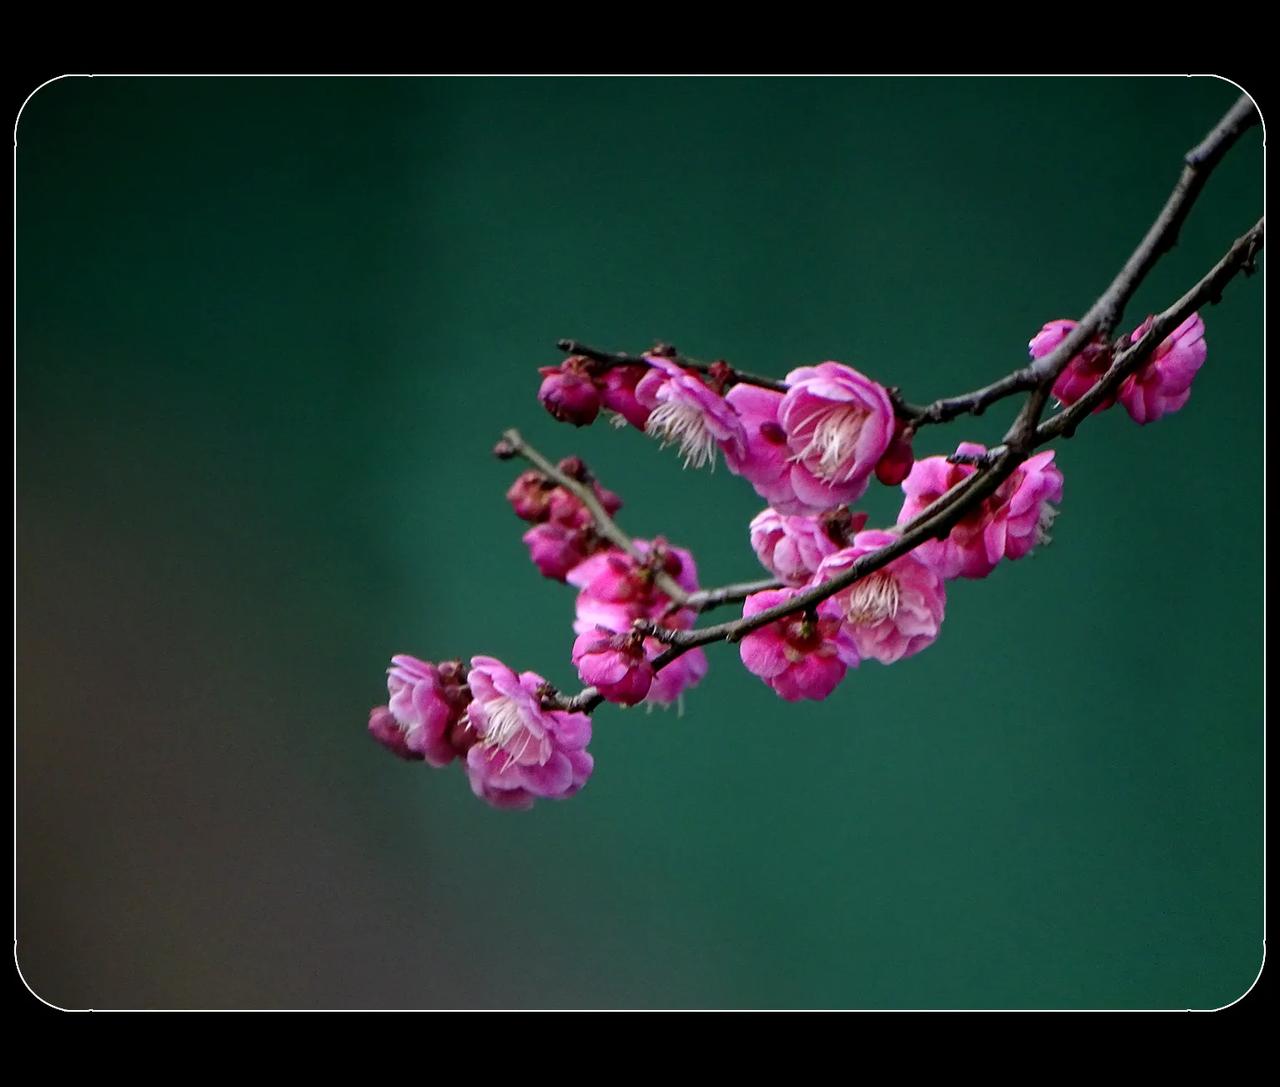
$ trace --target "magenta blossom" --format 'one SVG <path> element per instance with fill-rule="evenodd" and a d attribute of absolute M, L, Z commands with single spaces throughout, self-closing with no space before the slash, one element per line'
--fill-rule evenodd
<path fill-rule="evenodd" d="M 557 367 L 542 367 L 539 371 L 544 377 L 538 396 L 548 411 L 558 420 L 580 426 L 592 423 L 600 411 L 601 399 L 591 373 L 594 365 L 591 360 L 581 356 L 572 356 Z"/>
<path fill-rule="evenodd" d="M 1066 405 L 1074 404 L 1106 373 L 1111 361 L 1110 353 L 1105 343 L 1095 338 L 1085 346 L 1081 352 L 1070 359 L 1055 381 L 1052 392 L 1059 402 Z M 1040 331 L 1028 344 L 1031 358 L 1044 358 L 1058 347 L 1077 326 L 1077 322 L 1069 319 L 1058 319 L 1045 324 Z M 1115 404 L 1113 395 L 1106 398 L 1093 410 L 1095 414 Z"/>
<path fill-rule="evenodd" d="M 992 494 L 954 526 L 945 540 L 928 540 L 913 551 L 947 580 L 956 577 L 985 578 L 1003 558 L 1018 559 L 1029 553 L 1037 544 L 1050 542 L 1049 532 L 1057 511 L 1053 504 L 1061 501 L 1064 477 L 1053 463 L 1053 450 L 1034 455 L 1020 465 Z M 902 486 L 906 496 L 898 518 L 898 525 L 906 524 L 948 490 L 976 470 L 972 465 L 950 464 L 945 457 L 937 456 L 919 460 Z M 987 451 L 978 443 L 960 443 L 957 454 L 977 457 Z"/>
<path fill-rule="evenodd" d="M 698 585 L 696 565 L 690 551 L 669 545 L 659 537 L 651 542 L 639 538 L 633 541 L 641 557 L 637 560 L 624 552 L 614 549 L 597 553 L 572 570 L 566 580 L 580 590 L 574 632 L 580 634 L 591 631 L 598 625 L 617 632 L 629 631 L 635 619 L 657 620 L 666 613 L 672 600 L 656 585 L 655 574 L 659 570 L 666 573 L 687 593 L 697 592 Z M 693 614 L 683 608 L 681 613 Z"/>
<path fill-rule="evenodd" d="M 831 599 L 836 601 L 845 626 L 861 656 L 889 664 L 920 651 L 936 639 L 945 611 L 945 591 L 943 578 L 912 551 L 900 557 L 837 593 Z M 846 572 L 860 557 L 893 543 L 898 537 L 890 532 L 871 530 L 858 533 L 852 546 L 824 559 L 814 580 L 815 585 Z"/>
<path fill-rule="evenodd" d="M 875 469 L 876 478 L 885 486 L 897 486 L 907 477 L 914 463 L 913 442 L 914 432 L 913 428 L 896 421 L 893 437 L 884 454 L 877 463 Z"/>
<path fill-rule="evenodd" d="M 533 672 L 515 673 L 493 657 L 473 656 L 468 680 L 474 697 L 467 709 L 469 722 L 479 740 L 467 753 L 467 771 L 474 794 L 498 808 L 529 808 L 538 797 L 560 799 L 576 794 L 592 773 L 593 759 L 585 749 L 591 738 L 591 722 L 587 714 L 543 709 L 540 695 L 547 682 Z"/>
<path fill-rule="evenodd" d="M 636 603 L 611 603 L 599 601 L 586 594 L 580 594 L 576 606 L 576 616 L 573 628 L 579 639 L 592 637 L 594 631 L 602 630 L 626 637 L 637 617 L 671 630 L 687 630 L 693 625 L 697 613 L 687 608 L 666 615 L 666 604 L 645 607 Z M 695 648 L 684 653 L 659 671 L 651 671 L 652 681 L 644 703 L 665 706 L 678 701 L 683 692 L 699 683 L 708 670 L 707 658 L 701 648 Z M 656 638 L 646 637 L 643 641 L 645 655 L 650 666 L 670 647 Z"/>
<path fill-rule="evenodd" d="M 662 445 L 677 444 L 686 466 L 700 467 L 713 462 L 717 446 L 738 456 L 745 441 L 742 425 L 735 411 L 696 374 L 659 355 L 648 355 L 647 359 L 651 368 L 636 386 L 635 397 L 639 404 L 651 410 L 645 425 L 646 433 L 659 439 Z"/>
<path fill-rule="evenodd" d="M 608 368 L 597 381 L 603 406 L 614 414 L 613 420 L 616 425 L 627 424 L 644 431 L 651 411 L 636 399 L 636 387 L 648 371 L 647 366 L 629 365 Z"/>
<path fill-rule="evenodd" d="M 837 608 L 830 600 L 821 602 L 814 614 L 795 613 L 747 634 L 740 642 L 740 654 L 746 669 L 764 680 L 779 696 L 788 701 L 825 699 L 845 676 L 848 667 L 859 664 L 859 655 L 854 640 L 844 631 Z M 794 588 L 759 592 L 745 599 L 743 615 L 747 617 L 791 600 L 798 593 Z"/>
<path fill-rule="evenodd" d="M 531 560 L 543 576 L 554 580 L 565 581 L 570 573 L 603 543 L 590 528 L 577 528 L 553 521 L 534 526 L 523 535 L 522 540 L 528 548 Z"/>
<path fill-rule="evenodd" d="M 823 559 L 848 545 L 854 533 L 860 530 L 867 518 L 866 513 L 853 514 L 845 507 L 837 507 L 818 516 L 780 514 L 772 508 L 766 508 L 751 521 L 749 531 L 751 544 L 763 566 L 786 584 L 797 586 L 807 584 Z"/>
<path fill-rule="evenodd" d="M 555 483 L 534 468 L 521 473 L 508 490 L 506 496 L 518 518 L 534 523 L 540 523 L 548 519 L 550 514 L 549 505 L 551 495 L 555 489 Z"/>
<path fill-rule="evenodd" d="M 423 761 L 423 755 L 410 749 L 406 741 L 404 730 L 385 704 L 370 709 L 368 729 L 372 737 L 394 754 L 403 759 L 413 761 Z"/>
<path fill-rule="evenodd" d="M 447 661 L 438 666 L 404 654 L 393 657 L 388 673 L 389 703 L 371 710 L 369 730 L 373 737 L 401 758 L 426 761 L 434 767 L 443 767 L 455 758 L 465 754 L 475 740 L 461 722 L 470 698 L 465 668 L 460 661 Z"/>
<path fill-rule="evenodd" d="M 643 644 L 644 639 L 634 632 L 618 633 L 598 626 L 595 631 L 580 634 L 575 641 L 571 657 L 584 683 L 595 687 L 607 701 L 629 706 L 645 699 L 655 676 Z"/>
<path fill-rule="evenodd" d="M 619 496 L 603 487 L 592 475 L 580 457 L 570 456 L 561 459 L 556 466 L 561 472 L 583 485 L 588 485 L 600 503 L 610 515 L 616 514 L 623 504 Z M 550 499 L 550 515 L 553 520 L 561 520 L 565 523 L 585 523 L 584 516 L 589 520 L 590 516 L 581 502 L 569 491 L 562 487 L 554 487 Z"/>
<path fill-rule="evenodd" d="M 784 396 L 778 392 L 745 383 L 734 385 L 725 396 L 726 402 L 737 412 L 744 430 L 744 442 L 740 451 L 725 448 L 725 459 L 730 471 L 745 478 L 772 507 L 782 514 L 802 514 L 810 511 L 810 507 L 798 501 L 791 483 L 790 453 L 785 432 L 778 422 L 778 412 Z M 840 504 L 833 500 L 829 505 Z"/>
<path fill-rule="evenodd" d="M 1159 344 L 1145 365 L 1137 372 L 1126 378 L 1119 388 L 1119 398 L 1134 421 L 1143 425 L 1182 408 L 1189 399 L 1192 381 L 1205 360 L 1207 349 L 1204 339 L 1204 323 L 1198 314 L 1192 314 Z M 1150 317 L 1130 334 L 1130 343 L 1137 343 L 1150 328 L 1155 319 Z"/>
<path fill-rule="evenodd" d="M 618 550 L 596 553 L 571 572 L 567 580 L 580 589 L 575 605 L 574 634 L 589 636 L 602 629 L 619 635 L 629 635 L 637 619 L 678 630 L 691 628 L 697 614 L 690 607 L 671 611 L 671 599 L 657 585 L 653 574 L 659 569 L 671 576 L 687 594 L 698 591 L 697 569 L 691 553 L 657 538 L 652 541 L 634 540 L 640 561 Z M 707 672 L 707 660 L 701 649 L 690 650 L 653 675 L 645 703 L 663 705 L 678 701 L 683 691 L 697 684 Z M 653 637 L 643 641 L 646 658 L 651 663 L 669 647 Z"/>
<path fill-rule="evenodd" d="M 551 521 L 574 527 L 586 527 L 592 524 L 592 517 L 583 502 L 572 493 L 534 468 L 521 473 L 508 490 L 506 497 L 518 517 L 535 524 Z M 578 481 L 590 487 L 606 512 L 612 516 L 622 507 L 621 499 L 594 480 L 578 458 L 570 457 L 561 461 L 559 467 Z"/>
<path fill-rule="evenodd" d="M 793 461 L 805 468 L 812 479 L 831 486 L 862 486 L 854 497 L 859 497 L 894 436 L 895 418 L 892 404 L 884 388 L 850 367 L 834 362 L 825 362 L 813 367 L 801 367 L 790 372 L 786 378 L 789 388 L 779 409 L 778 420 L 786 433 Z M 801 501 L 831 505 L 825 493 L 813 493 L 806 476 L 793 476 L 793 485 Z"/>
<path fill-rule="evenodd" d="M 856 501 L 865 492 L 871 473 L 889 445 L 894 425 L 892 408 L 883 390 L 857 375 L 867 386 L 866 396 L 876 407 L 876 413 L 861 414 L 861 406 L 818 406 L 825 403 L 815 396 L 799 401 L 788 401 L 788 394 L 745 384 L 734 385 L 725 398 L 738 414 L 744 428 L 744 444 L 740 453 L 725 448 L 726 462 L 731 471 L 748 480 L 762 498 L 780 513 L 790 515 L 811 513 Z M 856 428 L 859 438 L 852 447 L 859 471 L 848 477 L 822 478 L 813 471 L 814 457 L 803 452 L 813 441 L 833 443 L 843 450 Z M 796 403 L 806 403 L 814 408 L 813 416 L 801 429 L 803 443 L 786 429 L 783 413 L 789 402 L 794 416 Z M 833 362 L 822 365 L 857 374 Z M 788 376 L 813 372 L 821 368 L 804 368 Z M 816 428 L 825 417 L 827 421 L 820 436 Z M 825 378 L 816 387 L 829 388 Z M 841 391 L 857 384 L 847 381 Z M 879 389 L 882 403 L 873 393 Z"/>

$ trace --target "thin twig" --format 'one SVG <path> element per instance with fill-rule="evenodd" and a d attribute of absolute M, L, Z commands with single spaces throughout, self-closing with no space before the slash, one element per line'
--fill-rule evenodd
<path fill-rule="evenodd" d="M 1250 274 L 1257 254 L 1264 245 L 1265 219 L 1260 219 L 1252 228 L 1238 239 L 1213 269 L 1175 303 L 1158 315 L 1141 339 L 1116 356 L 1106 373 L 1080 399 L 1039 426 L 1034 435 L 1036 445 L 1042 445 L 1059 436 L 1071 437 L 1080 423 L 1131 374 L 1141 366 L 1160 343 L 1184 321 L 1206 304 L 1217 304 L 1226 285 L 1240 273 Z"/>
<path fill-rule="evenodd" d="M 556 342 L 558 349 L 572 355 L 580 355 L 592 359 L 607 368 L 626 366 L 650 366 L 646 356 L 606 351 L 586 345 L 572 339 L 562 339 Z M 789 388 L 784 381 L 745 372 L 724 364 L 728 384 L 748 384 L 783 392 Z M 709 375 L 713 374 L 712 365 L 697 362 L 675 353 L 667 354 L 662 355 L 683 368 Z"/>
<path fill-rule="evenodd" d="M 509 429 L 501 436 L 512 454 L 521 456 L 535 466 L 538 470 L 574 495 L 589 510 L 599 535 L 638 561 L 643 562 L 644 558 L 632 539 L 620 529 L 600 503 L 592 488 L 567 475 L 522 438 L 517 430 Z M 654 581 L 664 593 L 682 605 L 688 601 L 688 593 L 668 574 L 660 570 L 654 572 Z"/>
<path fill-rule="evenodd" d="M 1100 404 L 1118 390 L 1124 379 L 1139 369 L 1160 343 L 1186 319 L 1205 305 L 1217 303 L 1225 286 L 1240 273 L 1250 274 L 1256 255 L 1264 245 L 1265 219 L 1260 219 L 1252 228 L 1234 242 L 1230 249 L 1208 273 L 1176 302 L 1153 318 L 1151 325 L 1141 339 L 1116 355 L 1111 365 L 1089 390 L 1071 405 L 1039 425 L 1034 432 L 1033 448 L 1046 444 L 1058 437 L 1071 438 L 1079 424 Z M 991 463 L 1004 452 L 1005 446 L 1001 445 L 977 455 L 954 454 L 946 458 L 951 462 L 982 466 Z"/>
<path fill-rule="evenodd" d="M 1109 288 L 1103 293 L 1062 343 L 1048 354 L 982 388 L 957 396 L 940 399 L 919 409 L 898 400 L 900 417 L 915 426 L 945 422 L 962 414 L 980 415 L 993 402 L 1039 386 L 1047 378 L 1056 378 L 1069 361 L 1095 337 L 1107 340 L 1120 320 L 1128 301 L 1157 260 L 1175 245 L 1182 225 L 1214 168 L 1241 135 L 1260 119 L 1250 97 L 1243 94 L 1201 142 L 1184 156 L 1184 168 L 1162 210 Z"/>
<path fill-rule="evenodd" d="M 687 604 L 700 612 L 704 612 L 724 604 L 742 601 L 758 592 L 780 588 L 782 583 L 776 579 L 764 579 L 749 582 L 735 583 L 712 589 L 700 590 L 689 595 Z"/>

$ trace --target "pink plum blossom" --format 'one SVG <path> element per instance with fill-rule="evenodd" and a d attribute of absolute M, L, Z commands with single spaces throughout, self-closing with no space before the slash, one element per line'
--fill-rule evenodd
<path fill-rule="evenodd" d="M 544 577 L 564 582 L 572 570 L 581 564 L 602 542 L 589 527 L 579 528 L 552 521 L 533 526 L 521 537 L 529 551 L 530 559 Z"/>
<path fill-rule="evenodd" d="M 936 640 L 945 611 L 945 590 L 942 576 L 911 551 L 857 581 L 831 598 L 837 603 L 841 617 L 861 656 L 889 664 L 918 652 Z M 891 532 L 870 530 L 858 533 L 851 546 L 824 559 L 814 579 L 815 584 L 830 580 L 848 570 L 860 557 L 893 543 L 899 537 Z"/>
<path fill-rule="evenodd" d="M 789 387 L 779 409 L 778 420 L 786 433 L 793 460 L 809 474 L 792 477 L 798 499 L 823 506 L 835 504 L 810 486 L 810 479 L 829 486 L 862 486 L 850 501 L 860 496 L 894 435 L 895 417 L 891 401 L 883 387 L 848 366 L 828 361 L 813 367 L 802 367 L 791 371 L 785 378 Z"/>
<path fill-rule="evenodd" d="M 393 657 L 388 673 L 389 703 L 371 710 L 369 729 L 374 738 L 402 758 L 426 761 L 434 767 L 441 767 L 467 752 L 475 740 L 461 722 L 471 697 L 465 668 L 460 661 L 448 661 L 437 665 L 403 654 Z"/>
<path fill-rule="evenodd" d="M 538 396 L 548 411 L 559 421 L 581 426 L 593 423 L 600 409 L 601 399 L 591 373 L 594 363 L 583 356 L 572 356 L 557 367 L 542 367 L 539 371 L 544 377 Z"/>
<path fill-rule="evenodd" d="M 521 474 L 508 490 L 507 497 L 517 515 L 535 524 L 522 538 L 529 550 L 530 558 L 545 577 L 563 581 L 568 573 L 588 556 L 610 546 L 597 533 L 592 515 L 583 502 L 573 493 L 535 469 Z M 557 465 L 565 474 L 592 488 L 604 509 L 611 515 L 621 508 L 621 499 L 594 480 L 580 459 L 570 456 Z"/>
<path fill-rule="evenodd" d="M 876 478 L 885 486 L 897 486 L 905 479 L 914 463 L 913 445 L 914 429 L 898 421 L 895 425 L 894 435 L 884 454 L 877 463 L 875 469 Z"/>
<path fill-rule="evenodd" d="M 1002 558 L 1017 559 L 1025 556 L 1038 544 L 1047 543 L 1063 488 L 1063 476 L 1053 463 L 1054 451 L 1045 451 L 1028 458 L 992 494 L 954 526 L 944 541 L 932 540 L 918 546 L 913 552 L 945 578 L 985 578 Z M 918 460 L 902 486 L 906 496 L 897 520 L 899 525 L 906 524 L 956 484 L 976 470 L 973 466 L 949 463 L 945 457 L 937 456 Z M 979 456 L 987 451 L 981 444 L 965 442 L 956 448 L 959 455 Z"/>
<path fill-rule="evenodd" d="M 821 603 L 813 614 L 795 613 L 747 634 L 740 642 L 740 654 L 745 667 L 763 680 L 785 701 L 825 699 L 845 676 L 848 667 L 858 665 L 859 655 L 855 644 L 843 627 L 837 608 L 828 600 Z M 747 617 L 791 600 L 797 593 L 797 589 L 785 588 L 756 593 L 745 600 L 743 615 Z"/>
<path fill-rule="evenodd" d="M 725 450 L 726 462 L 732 472 L 745 478 L 776 511 L 790 515 L 811 513 L 856 501 L 864 493 L 874 468 L 889 447 L 895 425 L 892 406 L 884 389 L 852 370 L 837 363 L 824 363 L 819 367 L 797 369 L 787 376 L 800 382 L 785 394 L 743 383 L 732 386 L 725 398 L 738 414 L 745 432 L 742 451 Z M 788 421 L 800 427 L 797 434 L 788 430 Z"/>
<path fill-rule="evenodd" d="M 742 425 L 735 411 L 695 373 L 660 355 L 648 355 L 647 359 L 651 368 L 635 387 L 635 398 L 640 405 L 651 410 L 645 425 L 646 433 L 660 440 L 662 446 L 676 443 L 687 467 L 700 467 L 713 462 L 717 446 L 736 456 L 742 449 L 745 441 Z"/>
<path fill-rule="evenodd" d="M 581 484 L 588 485 L 608 514 L 612 515 L 622 508 L 622 500 L 614 493 L 606 489 L 596 480 L 582 460 L 574 455 L 560 459 L 557 465 L 559 470 Z M 581 502 L 569 491 L 562 487 L 555 487 L 551 500 L 551 517 L 570 523 L 571 518 L 561 516 L 562 503 L 567 503 L 579 514 L 587 512 Z"/>
<path fill-rule="evenodd" d="M 370 709 L 368 729 L 372 737 L 394 754 L 403 759 L 413 761 L 422 761 L 423 755 L 410 749 L 405 738 L 405 732 L 385 704 Z"/>
<path fill-rule="evenodd" d="M 651 541 L 640 539 L 632 541 L 641 557 L 638 561 L 620 550 L 613 549 L 596 553 L 571 571 L 566 580 L 580 590 L 574 632 L 580 634 L 590 631 L 598 625 L 617 632 L 629 631 L 635 619 L 657 620 L 666 612 L 672 600 L 657 585 L 653 574 L 659 570 L 665 572 L 687 593 L 697 592 L 698 585 L 696 565 L 690 551 L 667 544 L 661 537 Z M 693 615 L 687 608 L 682 613 Z"/>
<path fill-rule="evenodd" d="M 854 533 L 861 529 L 867 518 L 865 513 L 853 514 L 845 507 L 837 507 L 820 515 L 782 515 L 771 507 L 765 509 L 752 520 L 749 526 L 750 542 L 762 565 L 786 584 L 800 586 L 810 580 L 823 559 L 848 545 Z"/>
<path fill-rule="evenodd" d="M 1052 392 L 1060 403 L 1068 405 L 1075 403 L 1105 374 L 1112 358 L 1106 344 L 1095 338 L 1078 354 L 1072 357 L 1055 381 Z M 1028 345 L 1031 357 L 1037 359 L 1047 356 L 1060 345 L 1077 326 L 1077 322 L 1069 319 L 1058 319 L 1045 324 Z M 1113 395 L 1104 399 L 1094 410 L 1095 414 L 1113 405 L 1116 399 Z"/>
<path fill-rule="evenodd" d="M 597 380 L 603 406 L 614 414 L 614 422 L 619 425 L 625 422 L 638 429 L 645 430 L 651 410 L 636 399 L 636 387 L 648 371 L 648 366 L 629 365 L 608 368 Z"/>
<path fill-rule="evenodd" d="M 697 615 L 692 608 L 671 609 L 671 599 L 657 586 L 653 573 L 659 569 L 670 575 L 687 594 L 698 591 L 697 569 L 691 553 L 657 538 L 651 542 L 640 539 L 633 541 L 642 558 L 638 561 L 621 551 L 613 550 L 593 555 L 572 571 L 566 579 L 581 590 L 576 601 L 573 629 L 578 636 L 590 635 L 601 629 L 620 635 L 630 634 L 637 619 L 680 631 L 691 627 Z M 694 648 L 654 674 L 645 703 L 663 705 L 678 701 L 683 691 L 699 683 L 707 671 L 707 659 L 700 648 Z M 651 636 L 642 642 L 649 663 L 667 651 L 667 646 Z"/>
<path fill-rule="evenodd" d="M 634 632 L 617 633 L 598 626 L 595 631 L 580 634 L 575 641 L 572 652 L 572 659 L 584 684 L 594 686 L 607 701 L 629 706 L 645 699 L 655 676 L 643 644 L 644 639 Z"/>
<path fill-rule="evenodd" d="M 1189 399 L 1192 381 L 1204 362 L 1207 354 L 1203 322 L 1198 314 L 1192 314 L 1159 344 L 1149 359 L 1140 370 L 1126 378 L 1120 387 L 1118 396 L 1133 420 L 1143 425 L 1182 408 Z M 1154 318 L 1149 318 L 1130 334 L 1130 343 L 1137 343 L 1153 325 Z"/>
<path fill-rule="evenodd" d="M 745 478 L 774 509 L 783 514 L 802 514 L 810 511 L 810 507 L 797 500 L 791 482 L 790 453 L 785 432 L 778 421 L 778 412 L 784 396 L 779 392 L 744 383 L 735 385 L 726 394 L 725 400 L 737 413 L 744 429 L 744 441 L 740 450 L 724 449 L 725 459 L 730 471 Z M 826 506 L 840 503 L 835 499 Z"/>
<path fill-rule="evenodd" d="M 549 501 L 556 484 L 536 469 L 530 469 L 520 474 L 508 490 L 506 497 L 517 516 L 524 520 L 534 523 L 541 523 L 550 517 Z"/>
<path fill-rule="evenodd" d="M 468 720 L 478 740 L 467 753 L 467 771 L 474 794 L 498 808 L 529 808 L 536 798 L 565 798 L 577 792 L 592 773 L 593 759 L 585 749 L 591 738 L 591 722 L 587 714 L 543 709 L 541 693 L 548 686 L 543 678 L 532 672 L 517 674 L 493 657 L 473 656 L 468 680 L 474 697 L 467 709 Z"/>

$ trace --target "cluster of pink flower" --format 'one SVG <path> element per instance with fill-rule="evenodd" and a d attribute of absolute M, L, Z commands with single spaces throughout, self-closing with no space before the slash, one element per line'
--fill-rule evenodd
<path fill-rule="evenodd" d="M 593 518 L 583 502 L 540 472 L 531 470 L 521 474 L 507 492 L 507 498 L 518 516 L 534 525 L 523 537 L 533 562 L 545 577 L 563 581 L 571 570 L 589 556 L 609 546 L 595 531 Z M 602 506 L 611 517 L 622 507 L 621 500 L 592 479 L 582 461 L 575 456 L 561 461 L 557 467 L 568 476 L 591 487 Z"/>
<path fill-rule="evenodd" d="M 456 758 L 463 759 L 474 794 L 498 808 L 529 808 L 537 797 L 564 798 L 578 791 L 592 773 L 593 759 L 585 749 L 592 735 L 589 715 L 545 709 L 542 701 L 548 686 L 543 678 L 529 671 L 518 675 L 494 658 L 473 656 L 469 670 L 459 660 L 436 665 L 405 655 L 394 656 L 388 675 L 389 703 L 372 709 L 368 728 L 373 737 L 400 757 L 443 768 Z"/>
<path fill-rule="evenodd" d="M 1190 387 L 1206 356 L 1203 321 L 1198 314 L 1192 314 L 1161 342 L 1144 366 L 1124 379 L 1115 395 L 1104 398 L 1093 411 L 1100 412 L 1120 401 L 1135 422 L 1145 424 L 1182 408 L 1190 397 Z M 1111 350 L 1107 344 L 1096 340 L 1071 360 L 1055 381 L 1052 392 L 1061 404 L 1071 405 L 1084 396 L 1106 372 L 1111 363 Z M 1060 345 L 1077 325 L 1074 320 L 1060 319 L 1046 324 L 1028 345 L 1032 358 L 1044 357 Z M 1149 318 L 1130 333 L 1128 341 L 1135 345 L 1150 330 L 1153 319 Z"/>
<path fill-rule="evenodd" d="M 677 445 L 686 465 L 704 466 L 721 453 L 731 472 L 746 479 L 769 504 L 749 525 L 750 545 L 779 585 L 745 597 L 744 617 L 772 609 L 849 571 L 863 557 L 894 543 L 897 531 L 865 529 L 866 515 L 850 511 L 874 477 L 905 492 L 896 525 L 904 526 L 974 471 L 983 446 L 962 442 L 954 455 L 913 459 L 911 427 L 897 417 L 887 389 L 850 367 L 832 361 L 792 370 L 779 389 L 739 380 L 726 365 L 686 368 L 667 349 L 656 349 L 640 363 L 608 364 L 580 354 L 543 371 L 540 399 L 555 418 L 580 426 L 594 422 L 602 408 L 663 443 Z M 936 640 L 944 615 L 948 580 L 986 577 L 1003 559 L 1018 560 L 1046 541 L 1064 485 L 1051 451 L 1029 457 L 942 539 L 929 540 L 820 601 L 745 634 L 739 648 L 745 666 L 787 701 L 827 698 L 851 668 L 868 657 L 888 665 L 918 652 Z M 602 535 L 586 504 L 567 487 L 535 469 L 519 475 L 506 496 L 519 517 L 533 524 L 523 538 L 540 573 L 578 589 L 571 658 L 581 680 L 606 700 L 625 706 L 671 704 L 706 675 L 707 662 L 701 647 L 670 654 L 659 633 L 692 629 L 698 612 L 688 601 L 700 590 L 693 555 L 658 538 L 621 548 Z M 518 674 L 488 656 L 436 665 L 398 655 L 388 673 L 389 702 L 371 711 L 369 732 L 397 755 L 439 767 L 463 758 L 474 793 L 497 807 L 529 808 L 537 797 L 562 798 L 579 790 L 592 771 L 590 717 L 563 709 L 554 688 L 534 672 Z M 1182 407 L 1205 354 L 1202 321 L 1193 314 L 1119 387 L 1118 398 L 1142 424 Z M 1096 341 L 1069 362 L 1052 389 L 1061 403 L 1073 404 L 1109 369 L 1112 350 Z M 557 472 L 593 495 L 610 518 L 623 503 L 595 481 L 579 459 L 567 458 Z M 1076 323 L 1059 319 L 1046 325 L 1029 345 L 1033 357 L 1043 357 L 1064 340 Z M 1136 343 L 1151 326 L 1147 321 L 1129 336 Z"/>

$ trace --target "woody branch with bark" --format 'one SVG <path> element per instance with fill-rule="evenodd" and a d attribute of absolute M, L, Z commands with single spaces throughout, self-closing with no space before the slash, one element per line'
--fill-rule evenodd
<path fill-rule="evenodd" d="M 948 581 L 985 577 L 1002 561 L 1020 559 L 1046 540 L 1064 484 L 1049 444 L 1072 437 L 1087 417 L 1119 404 L 1141 425 L 1183 408 L 1207 353 L 1201 309 L 1217 303 L 1236 276 L 1251 274 L 1265 237 L 1261 218 L 1233 242 L 1213 267 L 1170 306 L 1117 338 L 1127 304 L 1158 260 L 1176 244 L 1179 230 L 1218 163 L 1259 117 L 1244 95 L 1191 151 L 1165 205 L 1120 271 L 1080 320 L 1052 320 L 1028 343 L 1032 360 L 982 388 L 920 404 L 836 361 L 794 369 L 781 380 L 740 371 L 723 360 L 702 363 L 662 343 L 639 355 L 607 351 L 566 339 L 557 345 L 569 358 L 542 371 L 541 402 L 556 419 L 583 427 L 607 410 L 617 425 L 639 428 L 698 468 L 719 456 L 769 504 L 750 524 L 750 543 L 771 578 L 701 589 L 693 555 L 661 538 L 633 539 L 613 519 L 622 503 L 574 456 L 554 464 L 513 429 L 504 433 L 493 452 L 530 463 L 507 493 L 516 514 L 533 525 L 523 538 L 540 573 L 578 589 L 572 658 L 585 687 L 568 695 L 530 671 L 518 674 L 490 656 L 433 664 L 402 654 L 388 672 L 389 701 L 370 712 L 373 736 L 402 758 L 442 766 L 462 759 L 475 795 L 500 808 L 528 808 L 537 799 L 573 796 L 592 774 L 590 713 L 606 700 L 623 705 L 677 703 L 708 669 L 703 647 L 718 642 L 736 643 L 744 666 L 787 701 L 827 698 L 851 668 L 870 658 L 888 664 L 923 650 L 938 637 Z M 1024 400 L 1001 442 L 990 449 L 963 441 L 949 457 L 914 458 L 911 442 L 920 429 L 976 415 L 1015 395 Z M 874 478 L 905 493 L 896 525 L 866 530 L 866 516 L 851 510 Z M 705 611 L 741 602 L 741 617 L 698 627 Z"/>

